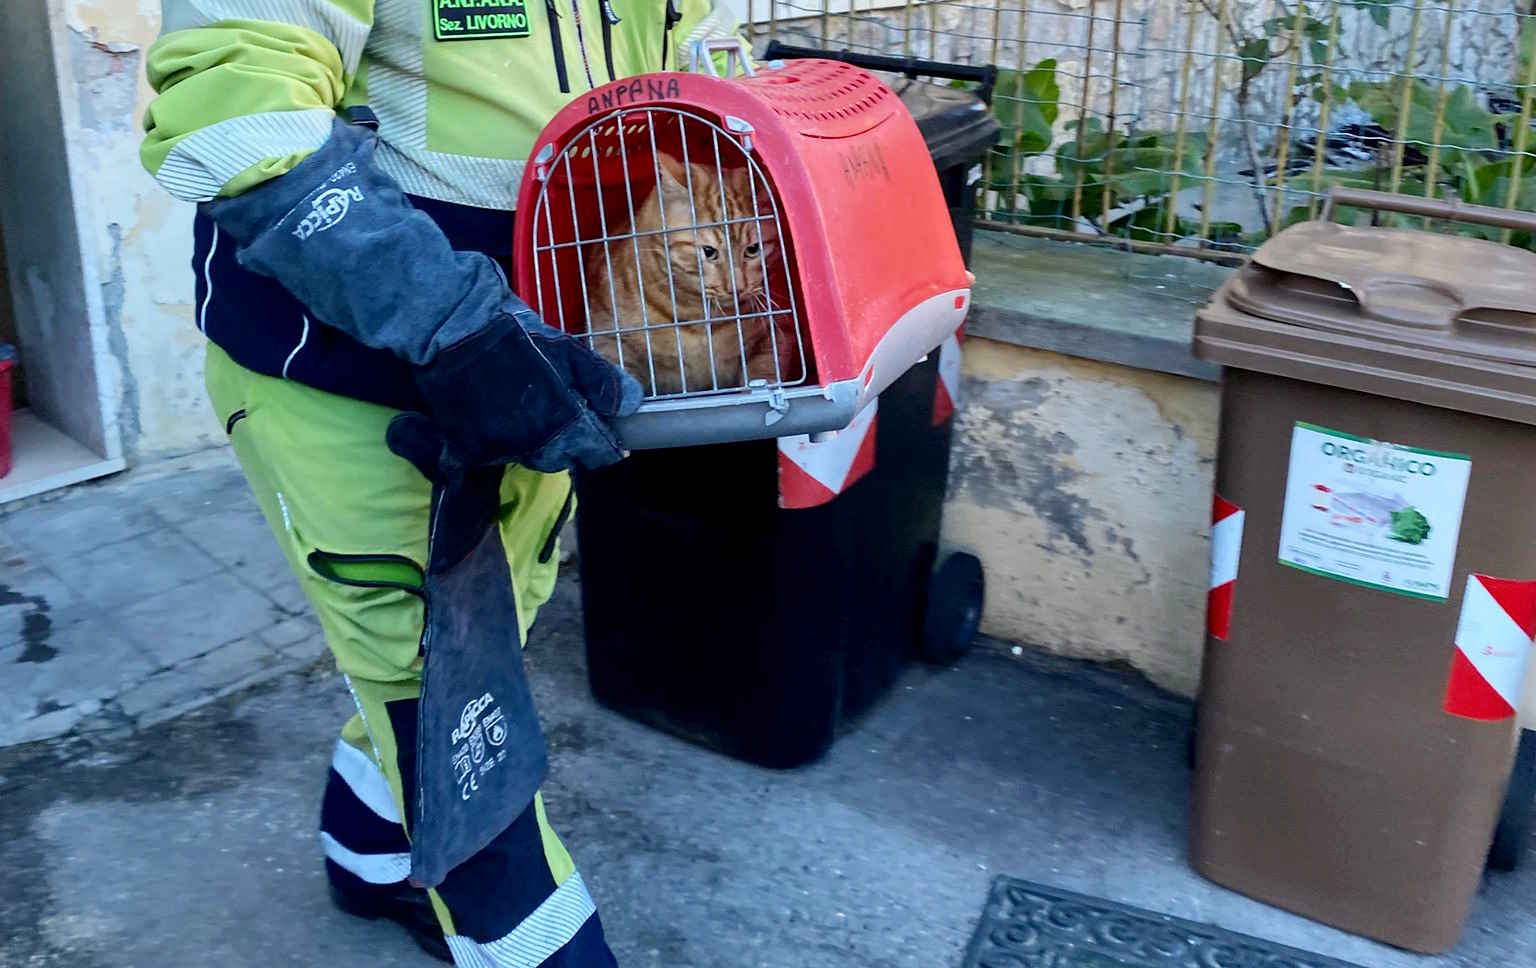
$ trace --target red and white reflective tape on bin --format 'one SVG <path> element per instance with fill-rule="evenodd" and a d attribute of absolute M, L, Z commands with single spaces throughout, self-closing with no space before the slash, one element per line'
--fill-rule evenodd
<path fill-rule="evenodd" d="M 1234 597 L 1245 521 L 1245 511 L 1218 495 L 1214 498 L 1211 549 L 1211 561 L 1207 617 L 1208 633 L 1220 642 L 1229 638 Z"/>
<path fill-rule="evenodd" d="M 940 426 L 954 415 L 960 403 L 960 395 L 963 330 L 959 329 L 944 340 L 939 349 L 938 377 L 932 413 L 932 426 Z"/>
<path fill-rule="evenodd" d="M 1455 637 L 1455 651 L 1444 703 L 1445 712 L 1461 717 L 1484 721 L 1500 721 L 1515 716 L 1536 636 L 1536 581 L 1515 581 L 1470 574 Z"/>
<path fill-rule="evenodd" d="M 874 468 L 876 452 L 876 421 L 879 400 L 875 398 L 847 427 L 828 439 L 814 441 L 807 435 L 778 438 L 779 505 L 787 509 L 802 509 L 818 506 L 832 500 Z"/>

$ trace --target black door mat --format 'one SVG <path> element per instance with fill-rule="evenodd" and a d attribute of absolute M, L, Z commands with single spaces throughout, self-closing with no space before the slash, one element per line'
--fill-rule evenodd
<path fill-rule="evenodd" d="M 1354 968 L 1358 966 L 1214 927 L 1012 878 L 1000 877 L 995 881 L 981 921 L 962 968 Z"/>

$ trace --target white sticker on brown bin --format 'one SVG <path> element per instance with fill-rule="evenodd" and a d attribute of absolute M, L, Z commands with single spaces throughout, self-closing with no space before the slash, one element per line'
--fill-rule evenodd
<path fill-rule="evenodd" d="M 1467 456 L 1372 440 L 1300 421 L 1294 426 L 1279 547 L 1279 563 L 1327 578 L 1432 601 L 1448 600 L 1472 463 Z"/>

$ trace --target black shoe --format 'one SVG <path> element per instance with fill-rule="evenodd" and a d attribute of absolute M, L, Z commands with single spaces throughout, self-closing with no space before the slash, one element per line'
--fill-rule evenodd
<path fill-rule="evenodd" d="M 404 928 L 423 951 L 443 962 L 452 963 L 452 956 L 426 891 L 406 884 L 393 888 L 382 888 L 368 885 L 368 891 L 348 889 L 337 882 L 345 878 L 328 869 L 331 898 L 336 907 L 351 915 L 369 920 L 385 919 L 396 922 Z"/>

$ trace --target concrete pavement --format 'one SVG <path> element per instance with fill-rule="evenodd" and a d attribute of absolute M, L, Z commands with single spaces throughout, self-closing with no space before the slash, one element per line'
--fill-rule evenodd
<path fill-rule="evenodd" d="M 1536 868 L 1488 879 L 1462 947 L 1447 958 L 1420 958 L 1365 942 L 1241 898 L 1201 880 L 1185 862 L 1188 775 L 1183 762 L 1187 706 L 1115 673 L 1037 656 L 982 651 L 948 672 L 919 669 L 821 764 L 795 773 L 771 773 L 720 758 L 619 718 L 593 704 L 585 688 L 576 588 L 567 580 L 529 644 L 529 665 L 554 752 L 549 808 L 597 896 L 613 946 L 625 968 L 940 968 L 957 965 L 993 875 L 1002 872 L 1220 925 L 1377 968 L 1499 968 L 1536 962 Z M 0 862 L 9 886 L 0 896 L 0 964 L 49 968 L 316 965 L 394 966 L 428 964 L 394 926 L 354 921 L 328 907 L 315 839 L 317 801 L 335 729 L 351 710 L 341 685 L 322 662 L 132 735 L 103 734 L 18 747 L 0 754 Z"/>
<path fill-rule="evenodd" d="M 594 705 L 586 688 L 576 575 L 567 575 L 532 636 L 527 659 L 554 755 L 548 806 L 598 899 L 614 948 L 625 968 L 948 968 L 958 964 L 994 874 L 1005 873 L 1236 930 L 1376 968 L 1496 968 L 1536 964 L 1536 849 L 1520 873 L 1488 877 L 1461 947 L 1445 958 L 1421 958 L 1380 947 L 1249 901 L 1201 880 L 1186 863 L 1189 776 L 1183 760 L 1189 705 L 1116 672 L 990 644 L 952 670 L 917 669 L 816 767 L 774 774 L 716 756 L 629 722 Z M 48 968 L 429 964 L 397 928 L 341 916 L 327 904 L 314 827 L 334 733 L 352 707 L 275 546 L 228 456 L 211 453 L 0 515 L 0 748 L 0 965 Z"/>
<path fill-rule="evenodd" d="M 0 665 L 9 672 L 0 679 L 0 747 L 81 731 L 137 729 L 182 713 L 225 694 L 300 668 L 326 654 L 319 628 L 228 451 L 215 451 L 160 464 L 102 484 L 86 486 L 0 514 Z"/>

